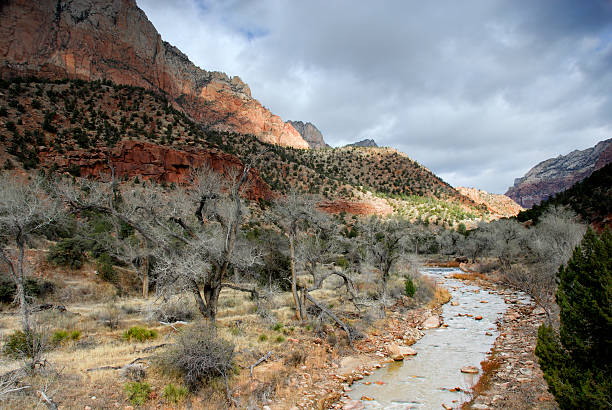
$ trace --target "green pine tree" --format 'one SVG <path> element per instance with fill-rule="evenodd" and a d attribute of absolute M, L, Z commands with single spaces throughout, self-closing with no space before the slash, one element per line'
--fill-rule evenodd
<path fill-rule="evenodd" d="M 580 246 L 576 248 L 566 267 L 561 266 L 558 275 L 560 280 L 556 298 L 560 309 L 560 327 L 558 335 L 551 327 L 542 325 L 539 330 L 536 352 L 550 390 L 562 409 L 612 409 L 612 234 L 608 229 L 599 238 L 590 228 L 585 235 Z"/>

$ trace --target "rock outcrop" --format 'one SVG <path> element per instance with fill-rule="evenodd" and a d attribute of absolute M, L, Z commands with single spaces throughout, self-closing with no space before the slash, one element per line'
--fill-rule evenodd
<path fill-rule="evenodd" d="M 158 90 L 166 94 L 172 102 L 195 120 L 215 129 L 255 135 L 265 142 L 300 148 L 308 148 L 308 144 L 292 126 L 273 114 L 252 97 L 249 87 L 238 76 L 230 77 L 223 73 L 206 71 L 197 67 L 177 48 L 164 41 L 134 0 L 90 0 L 68 1 L 48 0 L 12 0 L 0 2 L 0 73 L 2 77 L 35 75 L 54 79 L 67 77 L 88 80 L 111 80 L 117 83 Z"/>
<path fill-rule="evenodd" d="M 492 194 L 476 188 L 456 187 L 455 189 L 461 194 L 471 199 L 476 203 L 485 205 L 490 212 L 501 217 L 509 217 L 516 216 L 523 208 L 507 196 L 499 194 Z"/>
<path fill-rule="evenodd" d="M 549 159 L 540 163 L 531 169 L 524 177 L 515 179 L 514 186 L 509 188 L 505 195 L 511 198 L 525 208 L 529 208 L 557 193 L 567 189 L 577 182 L 582 180 L 612 161 L 612 138 L 598 143 L 593 147 L 581 151 L 576 150 L 564 156 Z"/>
<path fill-rule="evenodd" d="M 329 148 L 330 146 L 324 141 L 323 136 L 316 126 L 309 122 L 305 123 L 301 121 L 286 121 L 296 129 L 304 140 L 309 144 L 310 148 L 316 149 L 317 148 Z"/>
<path fill-rule="evenodd" d="M 241 171 L 243 164 L 235 157 L 226 153 L 200 149 L 193 152 L 182 151 L 146 142 L 123 140 L 114 148 L 100 147 L 89 150 L 73 150 L 61 154 L 54 150 L 46 149 L 40 153 L 41 161 L 45 165 L 57 164 L 60 170 L 66 170 L 78 168 L 80 176 L 97 178 L 105 174 L 110 175 L 110 165 L 114 168 L 116 175 L 120 178 L 126 177 L 131 178 L 137 177 L 142 180 L 152 180 L 156 182 L 177 183 L 188 183 L 192 169 L 197 168 L 204 164 L 223 174 L 232 171 Z M 262 199 L 267 200 L 274 199 L 275 195 L 270 188 L 260 177 L 256 169 L 251 169 L 245 196 L 252 200 Z"/>
<path fill-rule="evenodd" d="M 373 139 L 365 139 L 351 144 L 346 145 L 348 146 L 357 147 L 379 147 Z"/>

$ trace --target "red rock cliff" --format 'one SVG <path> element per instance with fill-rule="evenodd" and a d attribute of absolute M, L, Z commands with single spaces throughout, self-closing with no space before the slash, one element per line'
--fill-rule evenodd
<path fill-rule="evenodd" d="M 18 75 L 33 75 L 53 78 L 66 77 L 90 80 L 109 79 L 117 83 L 164 91 L 180 107 L 194 119 L 217 129 L 255 135 L 265 142 L 307 149 L 309 145 L 292 126 L 273 114 L 252 97 L 248 86 L 236 76 L 231 78 L 221 72 L 209 72 L 196 67 L 181 51 L 164 41 L 141 9 L 137 7 L 135 0 L 90 0 L 70 1 L 48 0 L 0 0 L 0 73 L 3 77 Z"/>
<path fill-rule="evenodd" d="M 90 151 L 78 150 L 71 151 L 61 154 L 51 150 L 46 150 L 40 153 L 41 160 L 48 165 L 55 163 L 62 169 L 66 169 L 70 166 L 78 166 L 82 177 L 98 177 L 102 174 L 110 174 L 110 164 L 115 168 L 116 176 L 138 177 L 145 180 L 153 180 L 157 182 L 180 183 L 188 182 L 191 170 L 207 163 L 211 168 L 224 174 L 232 170 L 242 171 L 242 163 L 235 157 L 226 153 L 204 150 L 193 152 L 181 151 L 158 145 L 139 141 L 121 141 L 115 148 L 99 147 Z M 251 169 L 245 194 L 251 201 L 260 199 L 270 200 L 274 199 L 275 195 L 266 183 L 261 179 L 257 170 Z"/>

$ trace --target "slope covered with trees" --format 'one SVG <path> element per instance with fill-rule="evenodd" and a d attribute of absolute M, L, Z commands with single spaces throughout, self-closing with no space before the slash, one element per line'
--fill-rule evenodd
<path fill-rule="evenodd" d="M 568 206 L 576 212 L 584 221 L 592 224 L 598 227 L 608 226 L 612 226 L 612 164 L 609 164 L 594 172 L 588 177 L 581 181 L 575 184 L 570 188 L 546 200 L 541 203 L 521 212 L 517 215 L 517 219 L 522 222 L 532 220 L 537 223 L 541 215 L 548 209 L 554 206 Z"/>
<path fill-rule="evenodd" d="M 88 82 L 77 80 L 51 81 L 29 78 L 0 82 L 0 137 L 4 142 L 5 152 L 0 159 L 6 169 L 18 166 L 27 169 L 38 167 L 79 174 L 83 159 L 94 157 L 99 162 L 108 162 L 112 148 L 125 141 L 140 141 L 189 153 L 215 152 L 234 155 L 244 163 L 253 160 L 254 167 L 273 190 L 281 194 L 293 190 L 304 193 L 318 194 L 325 198 L 359 199 L 364 191 L 398 200 L 422 197 L 444 202 L 446 207 L 457 207 L 465 211 L 464 218 L 477 218 L 488 214 L 486 210 L 458 192 L 427 169 L 403 154 L 391 149 L 348 147 L 334 149 L 306 150 L 267 144 L 253 136 L 216 131 L 195 122 L 176 108 L 163 96 L 142 88 L 114 84 L 110 82 Z M 423 213 L 409 201 L 404 201 L 402 207 L 413 207 L 416 219 Z M 456 215 L 445 220 L 451 225 L 461 218 Z"/>

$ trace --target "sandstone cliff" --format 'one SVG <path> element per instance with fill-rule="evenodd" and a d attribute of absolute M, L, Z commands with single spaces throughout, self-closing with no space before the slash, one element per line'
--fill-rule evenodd
<path fill-rule="evenodd" d="M 60 154 L 54 150 L 47 149 L 41 150 L 40 154 L 43 164 L 47 165 L 54 164 L 61 169 L 67 169 L 77 166 L 81 176 L 97 178 L 104 174 L 111 175 L 110 165 L 114 168 L 116 175 L 130 178 L 137 177 L 143 180 L 152 180 L 156 182 L 179 183 L 188 183 L 192 170 L 205 164 L 222 174 L 230 172 L 242 172 L 242 163 L 235 157 L 225 153 L 206 150 L 199 150 L 191 152 L 174 149 L 142 141 L 122 141 L 116 146 L 111 148 L 107 147 L 98 147 L 87 150 L 77 149 Z M 251 169 L 245 194 L 251 200 L 265 199 L 272 200 L 275 196 L 268 186 L 260 177 L 257 170 Z"/>
<path fill-rule="evenodd" d="M 461 194 L 469 198 L 478 204 L 484 204 L 490 212 L 500 217 L 509 217 L 516 216 L 523 208 L 507 196 L 498 194 L 492 194 L 480 189 L 461 187 L 454 188 Z"/>
<path fill-rule="evenodd" d="M 265 142 L 307 149 L 309 145 L 292 126 L 273 114 L 252 97 L 248 86 L 238 77 L 228 77 L 225 73 L 205 71 L 195 66 L 181 51 L 164 41 L 134 0 L 79 0 L 69 1 L 47 0 L 9 0 L 0 2 L 0 73 L 2 77 L 35 75 L 53 78 L 69 77 L 89 80 L 108 79 L 121 84 L 133 85 L 161 91 L 195 120 L 218 130 L 229 130 L 245 134 L 253 134 Z"/>
<path fill-rule="evenodd" d="M 602 168 L 612 161 L 612 138 L 598 143 L 593 147 L 581 151 L 576 150 L 564 156 L 560 156 L 543 161 L 531 169 L 524 177 L 515 179 L 514 186 L 509 188 L 505 195 L 511 198 L 521 206 L 528 208 L 538 204 L 547 198 L 570 187 L 575 183 L 591 175 L 594 171 Z"/>
<path fill-rule="evenodd" d="M 299 133 L 305 141 L 309 144 L 310 148 L 322 148 L 331 147 L 324 141 L 323 136 L 316 126 L 309 122 L 305 123 L 301 121 L 288 121 L 288 123 L 294 127 Z"/>

